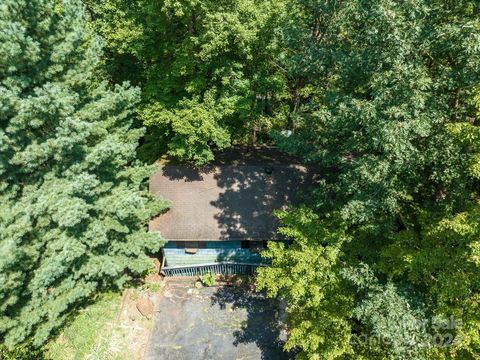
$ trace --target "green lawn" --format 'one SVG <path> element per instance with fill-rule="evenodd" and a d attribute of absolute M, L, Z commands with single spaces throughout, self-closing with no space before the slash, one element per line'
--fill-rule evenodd
<path fill-rule="evenodd" d="M 65 328 L 58 338 L 51 342 L 47 346 L 46 359 L 55 360 L 76 360 L 93 359 L 97 360 L 110 359 L 127 359 L 125 350 L 121 340 L 122 338 L 121 329 L 114 326 L 115 319 L 120 308 L 122 296 L 118 293 L 108 293 L 103 295 L 94 303 L 81 310 L 79 314 Z"/>

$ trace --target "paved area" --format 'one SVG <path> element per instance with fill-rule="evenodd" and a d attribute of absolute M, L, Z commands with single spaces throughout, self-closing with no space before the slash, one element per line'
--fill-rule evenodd
<path fill-rule="evenodd" d="M 275 360 L 290 359 L 290 356 L 282 351 L 282 343 L 279 330 L 275 303 L 258 294 L 251 293 L 239 287 L 218 287 L 196 289 L 189 284 L 169 284 L 160 303 L 146 358 L 150 360 L 244 360 L 270 359 Z"/>

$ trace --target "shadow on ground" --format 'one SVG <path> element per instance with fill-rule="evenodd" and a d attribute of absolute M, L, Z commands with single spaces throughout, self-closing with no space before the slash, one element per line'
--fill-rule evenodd
<path fill-rule="evenodd" d="M 277 303 L 267 299 L 261 294 L 253 293 L 242 287 L 217 287 L 196 289 L 192 287 L 192 283 L 169 283 L 159 306 L 151 336 L 147 356 L 148 360 L 158 359 L 167 360 L 231 360 L 241 359 L 246 360 L 281 360 L 294 358 L 282 350 L 283 343 L 280 339 L 280 330 L 277 319 Z"/>
<path fill-rule="evenodd" d="M 242 324 L 241 329 L 237 330 L 233 333 L 235 339 L 233 343 L 234 347 L 240 344 L 255 344 L 260 351 L 260 359 L 276 359 L 280 360 L 294 359 L 293 355 L 287 353 L 283 351 L 284 340 L 282 340 L 280 325 L 278 319 L 278 303 L 270 299 L 266 299 L 262 293 L 250 291 L 244 287 L 221 287 L 211 296 L 212 306 L 218 305 L 222 310 L 230 307 L 235 310 L 240 309 L 246 310 L 246 318 Z"/>

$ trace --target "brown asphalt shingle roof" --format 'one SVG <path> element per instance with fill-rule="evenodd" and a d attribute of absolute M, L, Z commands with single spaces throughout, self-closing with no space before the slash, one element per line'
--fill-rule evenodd
<path fill-rule="evenodd" d="M 165 239 L 190 241 L 203 240 L 270 240 L 279 238 L 276 234 L 278 223 L 272 211 L 298 202 L 297 193 L 310 184 L 310 176 L 307 168 L 298 164 L 285 164 L 273 163 L 262 166 L 258 164 L 253 165 L 242 163 L 234 165 L 218 163 L 202 170 L 184 166 L 165 166 L 150 178 L 150 191 L 171 201 L 171 207 L 169 211 L 152 220 L 149 227 L 150 231 L 159 231 Z M 270 176 L 266 170 L 269 166 L 273 170 Z"/>

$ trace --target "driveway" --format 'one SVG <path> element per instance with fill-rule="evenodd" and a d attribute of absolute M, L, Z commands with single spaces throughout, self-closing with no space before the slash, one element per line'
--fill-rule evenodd
<path fill-rule="evenodd" d="M 279 360 L 290 359 L 290 356 L 282 351 L 282 343 L 276 315 L 276 303 L 270 300 L 265 299 L 261 294 L 249 292 L 240 287 L 216 287 L 196 289 L 189 283 L 169 283 L 160 304 L 153 329 L 147 354 L 147 360 L 246 360 L 269 359 Z"/>

